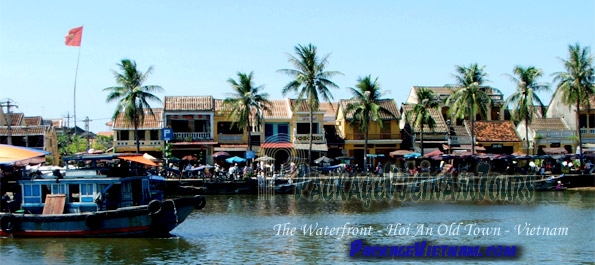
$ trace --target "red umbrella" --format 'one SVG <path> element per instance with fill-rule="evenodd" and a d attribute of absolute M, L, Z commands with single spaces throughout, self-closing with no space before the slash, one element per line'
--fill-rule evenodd
<path fill-rule="evenodd" d="M 183 157 L 182 160 L 186 160 L 191 161 L 197 160 L 197 158 L 193 155 L 187 155 Z"/>

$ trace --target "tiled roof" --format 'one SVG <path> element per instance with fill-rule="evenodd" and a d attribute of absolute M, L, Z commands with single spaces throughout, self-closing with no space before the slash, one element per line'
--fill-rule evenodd
<path fill-rule="evenodd" d="M 151 114 L 145 111 L 144 122 L 139 125 L 138 129 L 158 129 L 162 128 L 161 123 L 163 108 L 152 108 L 154 115 L 149 115 Z M 113 129 L 135 129 L 132 123 L 128 121 L 124 118 L 124 114 L 121 113 L 118 117 L 113 124 Z"/>
<path fill-rule="evenodd" d="M 476 140 L 479 142 L 513 142 L 520 141 L 520 139 L 516 132 L 515 128 L 512 122 L 508 121 L 499 121 L 494 120 L 490 121 L 475 121 L 475 128 L 474 128 Z M 467 128 L 471 128 L 470 121 L 465 121 Z"/>
<path fill-rule="evenodd" d="M 114 132 L 112 131 L 102 131 L 104 132 L 99 132 L 95 134 L 98 136 L 102 136 L 109 137 L 114 135 Z"/>
<path fill-rule="evenodd" d="M 336 114 L 338 107 L 338 102 L 330 102 L 332 103 L 325 102 L 321 102 L 319 106 L 320 110 L 325 112 L 324 115 L 324 120 L 327 121 L 335 121 Z"/>
<path fill-rule="evenodd" d="M 21 125 L 22 120 L 24 116 L 24 114 L 22 113 L 10 113 L 10 120 L 11 126 L 16 126 Z M 7 126 L 8 120 L 8 114 L 5 113 L 5 119 L 4 124 L 0 124 L 3 126 Z"/>
<path fill-rule="evenodd" d="M 35 116 L 31 117 L 23 117 L 25 125 L 31 126 L 34 125 L 41 125 L 42 120 L 41 116 Z"/>
<path fill-rule="evenodd" d="M 166 96 L 164 102 L 164 110 L 167 111 L 214 111 L 214 101 L 212 96 Z"/>
<path fill-rule="evenodd" d="M 13 126 L 15 127 L 11 127 L 11 135 L 14 136 L 39 135 L 44 135 L 47 128 L 48 130 L 48 126 Z M 8 135 L 8 127 L 0 127 L 0 135 L 4 135 L 2 136 Z"/>
<path fill-rule="evenodd" d="M 439 109 L 437 108 L 435 109 L 430 109 L 430 114 L 435 121 L 436 125 L 433 131 L 435 133 L 444 133 L 448 132 L 447 126 L 445 121 Z M 411 112 L 415 106 L 415 104 L 405 104 L 405 102 L 402 106 L 403 110 L 403 114 L 405 114 Z M 424 133 L 431 133 L 432 131 L 425 123 L 424 126 Z M 407 120 L 408 124 L 413 124 L 413 114 L 409 114 L 411 115 L 411 120 Z M 415 131 L 418 132 L 420 128 L 414 128 Z"/>
<path fill-rule="evenodd" d="M 65 127 L 65 123 L 63 119 L 51 119 L 50 121 L 53 127 L 56 128 L 60 128 Z"/>
<path fill-rule="evenodd" d="M 439 86 L 413 86 L 414 92 L 415 92 L 419 89 L 424 88 L 429 89 L 433 91 L 435 95 L 439 96 L 440 100 L 443 100 L 449 96 L 455 91 L 459 88 L 455 87 Z M 491 88 L 493 87 L 486 86 L 487 91 L 489 96 L 494 100 L 499 101 L 503 100 L 503 95 Z"/>
<path fill-rule="evenodd" d="M 533 130 L 540 131 L 553 131 L 570 130 L 570 128 L 564 123 L 562 118 L 534 118 L 531 123 L 529 127 Z"/>
<path fill-rule="evenodd" d="M 271 113 L 264 112 L 263 114 L 265 119 L 291 119 L 291 113 L 289 104 L 288 100 L 270 100 L 271 104 Z"/>
<path fill-rule="evenodd" d="M 395 103 L 394 99 L 379 99 L 379 104 L 390 112 L 396 117 L 398 118 L 400 116 L 399 111 L 396 104 Z M 344 111 L 347 108 L 348 104 L 356 101 L 348 100 L 340 100 L 338 104 Z M 393 120 L 395 119 L 388 115 L 381 112 L 380 116 L 382 120 Z M 353 119 L 353 113 L 344 113 L 345 117 L 346 120 L 350 120 Z"/>

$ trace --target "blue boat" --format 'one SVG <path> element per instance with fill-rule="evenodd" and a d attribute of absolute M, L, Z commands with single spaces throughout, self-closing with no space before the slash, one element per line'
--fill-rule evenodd
<path fill-rule="evenodd" d="M 151 174 L 149 169 L 155 163 L 137 154 L 85 154 L 63 158 L 67 165 L 65 173 L 56 170 L 52 177 L 24 175 L 17 182 L 21 190 L 13 194 L 13 199 L 18 208 L 0 214 L 0 236 L 23 237 L 120 237 L 143 236 L 168 236 L 170 232 L 184 221 L 193 210 L 203 208 L 206 204 L 206 199 L 199 195 L 193 197 L 169 199 L 164 199 L 165 178 Z"/>

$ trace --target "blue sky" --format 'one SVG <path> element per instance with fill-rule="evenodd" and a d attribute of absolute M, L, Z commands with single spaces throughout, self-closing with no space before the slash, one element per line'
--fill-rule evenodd
<path fill-rule="evenodd" d="M 514 85 L 502 74 L 510 73 L 515 65 L 541 67 L 546 75 L 539 81 L 552 83 L 551 74 L 563 70 L 560 58 L 566 58 L 569 43 L 593 47 L 595 42 L 595 0 L 512 1 L 395 1 L 384 0 L 366 1 L 259 1 L 12 1 L 0 0 L 0 99 L 11 98 L 18 106 L 17 111 L 29 116 L 41 115 L 45 118 L 60 118 L 73 113 L 73 93 L 79 48 L 64 45 L 64 37 L 71 28 L 84 25 L 77 79 L 77 125 L 82 126 L 84 117 L 91 118 L 91 131 L 107 131 L 105 124 L 114 113 L 115 103 L 106 104 L 104 88 L 116 85 L 112 72 L 123 58 L 135 60 L 140 70 L 145 71 L 151 65 L 155 70 L 145 84 L 162 86 L 166 92 L 157 94 L 161 99 L 167 95 L 210 95 L 224 99 L 231 90 L 226 80 L 235 77 L 237 72 L 254 72 L 256 85 L 264 85 L 273 100 L 283 98 L 280 91 L 291 79 L 276 70 L 293 67 L 288 62 L 288 54 L 294 54 L 295 45 L 313 43 L 321 55 L 330 54 L 328 69 L 344 73 L 333 80 L 341 89 L 332 90 L 335 100 L 350 98 L 345 87 L 354 87 L 357 79 L 367 75 L 376 76 L 384 91 L 400 105 L 413 86 L 437 86 L 453 83 L 454 66 L 475 63 L 485 65 L 490 85 L 499 89 L 508 97 L 514 90 Z M 539 96 L 548 103 L 552 93 L 544 93 Z"/>

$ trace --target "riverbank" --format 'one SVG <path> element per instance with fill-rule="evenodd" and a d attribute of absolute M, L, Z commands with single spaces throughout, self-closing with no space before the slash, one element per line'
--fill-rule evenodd
<path fill-rule="evenodd" d="M 166 194 L 175 195 L 207 195 L 230 194 L 258 194 L 260 189 L 268 187 L 272 187 L 308 181 L 315 181 L 318 183 L 327 183 L 331 185 L 338 183 L 357 183 L 389 181 L 397 190 L 417 184 L 435 180 L 443 176 L 447 179 L 441 179 L 442 183 L 454 183 L 455 186 L 462 181 L 466 181 L 465 185 L 471 184 L 476 185 L 482 184 L 484 186 L 479 189 L 485 189 L 485 184 L 496 183 L 513 183 L 520 180 L 527 181 L 532 181 L 545 180 L 549 176 L 539 176 L 531 175 L 527 176 L 507 175 L 489 175 L 485 178 L 471 175 L 462 174 L 458 176 L 443 175 L 441 176 L 435 176 L 427 174 L 422 174 L 415 176 L 411 176 L 407 174 L 385 174 L 384 176 L 374 175 L 361 175 L 355 176 L 351 175 L 320 175 L 298 178 L 268 178 L 259 184 L 259 180 L 255 178 L 245 180 L 225 181 L 213 181 L 206 179 L 167 179 L 167 185 Z M 576 174 L 567 174 L 561 180 L 563 186 L 570 190 L 595 190 L 595 174 L 584 175 Z"/>

